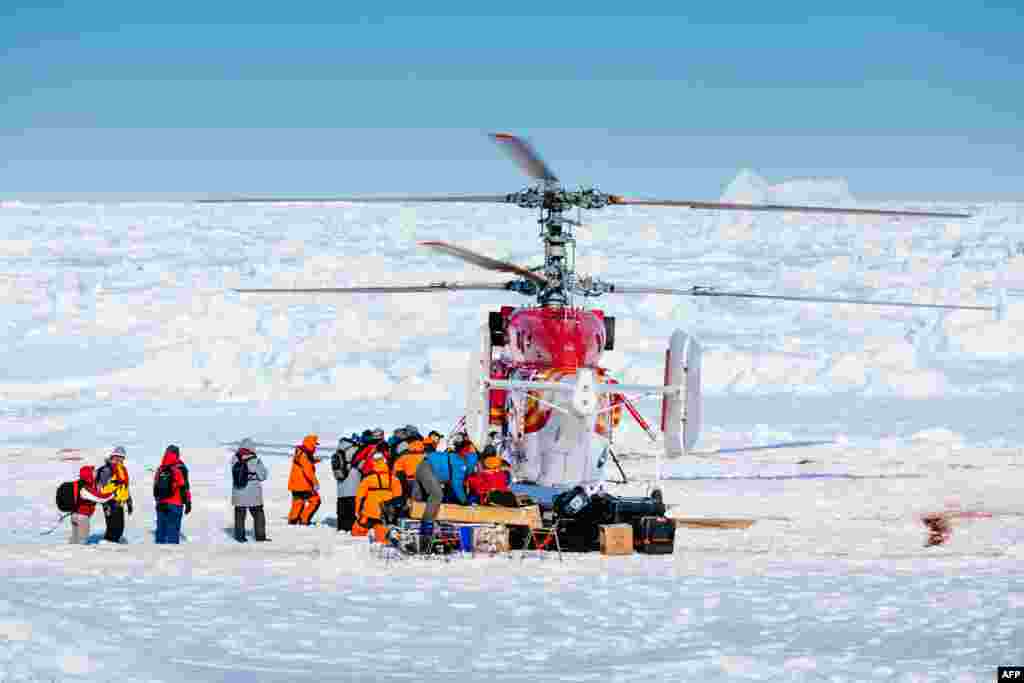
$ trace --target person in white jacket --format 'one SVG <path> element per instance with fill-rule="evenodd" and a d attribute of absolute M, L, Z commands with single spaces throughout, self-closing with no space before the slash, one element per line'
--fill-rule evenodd
<path fill-rule="evenodd" d="M 362 476 L 358 467 L 353 466 L 353 459 L 363 445 L 350 438 L 344 437 L 339 440 L 338 447 L 331 460 L 333 473 L 336 480 L 337 490 L 337 530 L 351 532 L 352 527 L 356 520 L 355 509 L 356 495 Z"/>
<path fill-rule="evenodd" d="M 243 543 L 247 541 L 245 530 L 246 510 L 252 515 L 254 523 L 255 541 L 265 542 L 270 540 L 266 534 L 266 521 L 263 502 L 262 482 L 268 479 L 268 469 L 254 451 L 254 444 L 247 438 L 240 445 L 232 459 L 232 503 L 235 513 L 234 535 L 236 540 Z M 240 479 L 236 481 L 236 474 Z"/>

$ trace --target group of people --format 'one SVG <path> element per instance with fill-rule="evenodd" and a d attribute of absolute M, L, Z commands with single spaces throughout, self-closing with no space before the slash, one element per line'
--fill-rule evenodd
<path fill-rule="evenodd" d="M 382 539 L 384 532 L 384 506 L 397 499 L 401 502 L 416 500 L 426 503 L 420 531 L 428 535 L 432 532 L 432 525 L 443 502 L 465 505 L 483 502 L 495 491 L 508 491 L 511 480 L 510 467 L 490 445 L 480 453 L 464 431 L 453 434 L 442 448 L 443 436 L 435 430 L 423 436 L 415 425 L 406 425 L 395 430 L 388 438 L 380 427 L 341 438 L 331 460 L 337 495 L 336 528 L 356 536 L 365 536 L 372 532 Z M 316 454 L 319 443 L 317 435 L 308 435 L 296 449 L 288 482 L 292 503 L 288 518 L 289 524 L 310 525 L 321 504 L 316 466 L 321 460 Z M 236 537 L 244 539 L 244 529 L 236 523 Z M 246 519 L 236 508 L 236 521 Z"/>
<path fill-rule="evenodd" d="M 124 534 L 126 512 L 130 516 L 135 511 L 130 490 L 130 480 L 125 462 L 127 458 L 126 449 L 122 446 L 116 446 L 100 467 L 84 466 L 79 470 L 79 478 L 75 485 L 75 507 L 71 514 L 71 531 L 69 542 L 73 544 L 85 543 L 89 537 L 91 518 L 98 504 L 102 506 L 106 523 L 104 539 L 111 542 L 121 542 Z M 154 499 L 156 503 L 157 524 L 155 538 L 157 544 L 180 543 L 182 517 L 190 513 L 192 504 L 187 469 L 181 459 L 179 447 L 169 444 L 154 477 Z"/>
<path fill-rule="evenodd" d="M 498 494 L 510 491 L 511 469 L 490 444 L 480 452 L 465 432 L 457 432 L 445 441 L 437 430 L 423 436 L 414 424 L 396 429 L 388 438 L 380 427 L 341 438 L 330 461 L 337 488 L 337 529 L 359 537 L 373 533 L 383 541 L 385 508 L 413 500 L 425 502 L 420 534 L 430 536 L 441 503 L 461 504 L 487 503 Z M 89 465 L 80 469 L 70 543 L 84 543 L 89 535 L 89 523 L 98 503 L 102 505 L 107 524 L 105 540 L 119 542 L 124 534 L 125 514 L 134 514 L 124 447 L 115 447 L 98 470 Z M 249 439 L 242 441 L 231 459 L 232 503 L 234 510 L 234 539 L 246 543 L 246 518 L 252 516 L 256 541 L 268 542 L 262 485 L 268 478 L 269 470 L 256 453 L 254 443 Z M 180 543 L 182 519 L 191 512 L 192 499 L 187 470 L 177 446 L 169 445 L 154 476 L 153 491 L 157 514 L 156 543 Z M 291 525 L 311 525 L 321 505 L 320 484 L 317 474 L 319 438 L 310 433 L 295 448 L 287 483 L 292 499 L 287 521 Z"/>

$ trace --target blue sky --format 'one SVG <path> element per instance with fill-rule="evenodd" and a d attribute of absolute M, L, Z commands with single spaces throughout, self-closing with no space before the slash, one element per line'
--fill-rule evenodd
<path fill-rule="evenodd" d="M 792 176 L 845 176 L 857 197 L 1019 198 L 1024 174 L 1024 12 L 1009 2 L 937 3 L 860 2 L 845 15 L 826 13 L 824 3 L 700 6 L 642 3 L 662 15 L 592 15 L 602 3 L 511 3 L 515 17 L 485 13 L 491 3 L 441 3 L 440 13 L 423 16 L 423 4 L 388 3 L 393 15 L 382 15 L 368 3 L 110 3 L 2 3 L 0 13 L 0 196 L 91 194 L 322 193 L 509 191 L 523 184 L 514 167 L 501 159 L 481 133 L 501 129 L 529 136 L 567 183 L 597 183 L 605 191 L 690 198 L 715 198 L 740 168 L 750 167 L 773 181 Z"/>

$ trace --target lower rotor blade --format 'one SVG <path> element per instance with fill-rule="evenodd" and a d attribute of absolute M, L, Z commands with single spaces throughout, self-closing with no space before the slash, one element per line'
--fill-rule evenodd
<path fill-rule="evenodd" d="M 536 273 L 511 263 L 494 259 L 461 247 L 440 241 L 424 241 L 419 244 L 455 257 L 485 269 L 501 272 L 512 273 L 529 280 L 539 285 L 544 286 L 548 284 L 548 279 Z"/>
<path fill-rule="evenodd" d="M 440 291 L 497 290 L 505 290 L 509 288 L 509 283 L 458 283 L 438 282 L 426 285 L 400 286 L 378 286 L 327 288 L 258 288 L 236 289 L 231 290 L 243 294 L 323 294 L 327 293 L 338 294 L 371 293 L 387 294 L 398 293 L 424 293 Z"/>
<path fill-rule="evenodd" d="M 201 204 L 267 203 L 406 203 L 508 203 L 508 195 L 441 195 L 443 196 L 342 197 L 240 197 L 210 198 L 195 200 Z"/>
<path fill-rule="evenodd" d="M 916 217 L 971 218 L 971 214 L 948 212 L 933 212 L 875 209 L 769 204 L 748 204 L 679 200 L 657 200 L 635 199 L 609 194 L 609 205 L 633 205 L 679 207 L 697 209 L 778 212 L 823 213 L 829 214 Z"/>
<path fill-rule="evenodd" d="M 507 133 L 495 133 L 490 136 L 493 141 L 501 146 L 526 174 L 535 179 L 553 183 L 558 181 L 558 179 L 530 145 L 523 139 Z"/>
<path fill-rule="evenodd" d="M 771 295 L 742 292 L 728 292 L 715 290 L 711 288 L 696 286 L 690 289 L 620 286 L 615 285 L 610 289 L 610 293 L 634 294 L 656 294 L 719 297 L 746 298 L 824 303 L 834 303 L 879 306 L 885 306 L 942 309 L 949 310 L 971 310 L 994 311 L 996 307 L 971 305 L 947 305 L 892 301 L 884 301 L 865 299 L 852 299 L 832 297 L 818 297 L 787 295 Z"/>

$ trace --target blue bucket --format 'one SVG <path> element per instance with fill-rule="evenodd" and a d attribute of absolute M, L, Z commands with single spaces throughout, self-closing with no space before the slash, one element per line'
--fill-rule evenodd
<path fill-rule="evenodd" d="M 460 550 L 467 552 L 473 552 L 473 527 L 469 526 L 463 526 L 459 528 Z"/>

